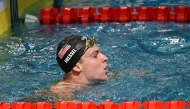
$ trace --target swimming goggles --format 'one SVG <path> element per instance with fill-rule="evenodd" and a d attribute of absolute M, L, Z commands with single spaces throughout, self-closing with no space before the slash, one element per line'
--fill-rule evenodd
<path fill-rule="evenodd" d="M 86 40 L 86 45 L 84 46 L 86 46 L 84 50 L 83 55 L 88 49 L 88 48 L 92 47 L 96 42 L 95 38 L 93 37 Z"/>

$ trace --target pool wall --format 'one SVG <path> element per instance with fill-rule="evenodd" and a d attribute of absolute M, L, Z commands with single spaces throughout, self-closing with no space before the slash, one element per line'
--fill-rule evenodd
<path fill-rule="evenodd" d="M 53 0 L 29 0 L 31 1 L 25 0 L 14 0 L 17 1 L 17 6 L 15 7 L 19 8 L 16 10 L 18 10 L 17 15 L 18 13 L 18 19 L 23 18 L 24 18 L 26 14 L 38 15 L 39 11 L 41 8 L 45 8 L 52 7 L 53 5 Z M 1 35 L 6 32 L 9 33 L 11 32 L 11 24 L 12 26 L 11 17 L 11 0 L 0 0 L 0 25 L 1 23 L 0 28 L 0 38 L 8 36 L 6 35 Z"/>
<path fill-rule="evenodd" d="M 29 7 L 31 7 L 29 6 L 37 2 L 39 0 L 32 0 L 28 1 L 24 0 L 18 0 L 18 16 L 21 16 L 24 10 L 28 8 Z"/>
<path fill-rule="evenodd" d="M 10 0 L 0 0 L 0 8 L 1 6 L 0 15 L 0 35 L 9 29 L 10 25 L 11 25 L 11 21 L 10 8 Z"/>

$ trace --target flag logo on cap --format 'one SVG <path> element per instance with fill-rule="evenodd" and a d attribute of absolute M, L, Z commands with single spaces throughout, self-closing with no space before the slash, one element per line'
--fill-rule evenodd
<path fill-rule="evenodd" d="M 58 54 L 58 56 L 61 60 L 63 58 L 66 53 L 70 48 L 71 46 L 67 44 L 65 44 L 60 50 Z"/>

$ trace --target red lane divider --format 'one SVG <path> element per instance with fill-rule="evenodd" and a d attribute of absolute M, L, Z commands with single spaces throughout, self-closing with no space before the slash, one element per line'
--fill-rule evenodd
<path fill-rule="evenodd" d="M 190 20 L 190 7 L 186 7 L 187 18 L 186 21 L 189 22 Z"/>
<path fill-rule="evenodd" d="M 40 20 L 39 18 L 40 24 L 55 24 L 56 23 L 55 19 L 58 13 L 58 9 L 56 8 L 44 8 L 46 9 L 41 9 L 40 12 Z"/>
<path fill-rule="evenodd" d="M 165 109 L 182 109 L 186 107 L 186 102 L 184 101 L 172 100 L 174 101 L 169 101 L 165 102 Z"/>
<path fill-rule="evenodd" d="M 113 102 L 109 101 L 105 101 L 105 102 L 98 105 L 98 109 L 119 109 L 119 105 Z"/>
<path fill-rule="evenodd" d="M 113 22 L 115 20 L 116 14 L 115 15 L 116 11 L 115 8 L 109 7 L 101 7 L 97 9 L 99 10 L 98 11 L 100 14 L 100 22 Z"/>
<path fill-rule="evenodd" d="M 136 10 L 139 14 L 138 19 L 138 21 L 150 21 L 154 20 L 154 12 L 153 14 L 154 11 L 152 7 L 142 6 L 141 7 L 137 7 Z"/>
<path fill-rule="evenodd" d="M 190 108 L 190 101 L 188 101 L 187 104 L 188 108 Z"/>
<path fill-rule="evenodd" d="M 12 109 L 31 109 L 31 103 L 29 102 L 13 102 L 12 105 Z"/>
<path fill-rule="evenodd" d="M 32 103 L 32 108 L 30 109 L 52 109 L 53 108 L 52 103 L 48 102 L 35 102 L 37 103 Z"/>
<path fill-rule="evenodd" d="M 169 15 L 169 20 L 172 21 L 176 21 L 176 16 L 178 15 L 174 12 L 170 12 Z"/>
<path fill-rule="evenodd" d="M 165 6 L 161 6 L 159 7 L 158 7 L 154 9 L 155 15 L 155 20 L 158 21 L 169 21 L 169 16 L 168 18 L 170 11 L 171 13 L 171 7 Z"/>
<path fill-rule="evenodd" d="M 78 23 L 77 22 L 77 13 L 78 15 L 77 10 L 78 12 L 77 8 L 61 8 L 60 11 L 62 16 L 60 20 L 61 22 L 59 23 L 64 24 Z"/>
<path fill-rule="evenodd" d="M 10 109 L 11 105 L 10 103 L 0 102 L 0 109 Z"/>
<path fill-rule="evenodd" d="M 84 7 L 86 8 L 81 8 L 79 9 L 79 13 L 78 22 L 81 23 L 90 23 L 94 21 L 94 16 L 92 15 L 96 12 L 96 8 L 90 7 Z"/>
<path fill-rule="evenodd" d="M 37 102 L 33 103 L 27 102 L 11 102 L 13 103 L 0 102 L 0 109 L 185 109 L 190 108 L 190 101 L 186 102 L 187 101 L 177 100 L 171 100 L 173 101 L 168 101 L 164 102 L 160 101 L 147 101 L 143 102 L 135 101 L 128 101 L 122 102 L 119 104 L 110 101 L 106 101 L 102 103 L 98 104 L 95 103 L 91 101 L 87 102 L 76 103 L 67 101 L 61 101 L 53 103 L 49 102 Z"/>
<path fill-rule="evenodd" d="M 49 8 L 41 9 L 40 12 L 40 19 L 39 17 L 40 24 L 48 24 L 48 25 L 60 23 L 61 24 L 83 23 L 100 22 L 115 22 L 113 21 L 120 22 L 139 21 L 159 21 L 166 22 L 170 21 L 185 22 L 190 22 L 190 6 L 178 6 L 174 7 L 164 6 L 155 7 L 143 6 L 136 7 L 136 9 L 132 7 L 122 6 L 124 7 L 113 8 L 115 7 L 97 7 L 99 8 L 91 7 L 85 7 L 77 9 L 78 8 L 61 8 L 59 14 L 57 8 Z"/>
<path fill-rule="evenodd" d="M 97 109 L 97 105 L 94 103 L 90 101 L 91 102 L 85 102 L 76 104 L 76 109 Z"/>
<path fill-rule="evenodd" d="M 160 101 L 147 101 L 143 103 L 143 107 L 146 109 L 164 109 L 164 102 Z"/>
<path fill-rule="evenodd" d="M 75 103 L 71 102 L 55 102 L 55 109 L 75 109 Z"/>
<path fill-rule="evenodd" d="M 178 7 L 174 7 L 174 10 L 176 14 L 177 12 L 176 16 L 176 20 L 179 22 L 183 22 L 188 21 L 190 20 L 190 14 L 189 16 L 190 12 L 190 7 L 184 6 L 176 6 Z"/>
<path fill-rule="evenodd" d="M 177 13 L 176 16 L 176 20 L 179 22 L 183 22 L 187 19 L 184 18 L 187 16 L 186 13 L 186 7 L 184 6 L 177 6 L 179 7 L 174 7 L 174 12 Z"/>
<path fill-rule="evenodd" d="M 133 7 L 119 7 L 121 8 L 116 8 L 116 21 L 121 22 L 129 22 L 131 19 L 131 14 L 134 10 Z"/>
<path fill-rule="evenodd" d="M 120 109 L 140 109 L 142 104 L 140 103 L 142 102 L 134 101 L 128 101 L 126 102 L 122 102 L 120 105 Z"/>

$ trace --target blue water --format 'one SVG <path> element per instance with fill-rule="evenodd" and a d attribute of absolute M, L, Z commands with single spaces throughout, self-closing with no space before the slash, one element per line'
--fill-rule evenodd
<path fill-rule="evenodd" d="M 102 102 L 106 99 L 110 99 L 111 101 L 119 103 L 120 102 L 130 100 L 144 101 L 149 100 L 160 100 L 164 101 L 177 99 L 186 101 L 190 100 L 190 85 L 189 87 L 190 79 L 190 24 L 186 23 L 168 22 L 170 23 L 152 22 L 136 22 L 120 23 L 115 22 L 111 23 L 94 23 L 82 25 L 75 24 L 69 25 L 51 25 L 23 24 L 16 24 L 13 33 L 7 38 L 0 39 L 0 101 L 10 102 L 19 101 L 28 96 L 30 96 L 33 91 L 49 88 L 51 84 L 59 80 L 61 80 L 64 74 L 59 67 L 55 59 L 55 54 L 57 45 L 61 40 L 62 38 L 71 34 L 78 34 L 90 37 L 94 36 L 97 40 L 97 43 L 101 49 L 102 52 L 109 58 L 108 63 L 109 70 L 117 76 L 110 76 L 108 81 L 99 85 L 95 85 L 91 89 L 75 93 L 77 98 L 86 101 L 91 99 L 97 103 Z M 158 1 L 133 1 L 128 0 L 124 1 L 111 0 L 100 5 L 106 5 L 108 4 L 112 6 L 124 3 L 135 6 L 139 3 L 155 6 L 163 4 L 173 6 L 175 5 L 190 4 L 189 1 L 178 0 Z M 85 0 L 82 1 L 78 4 L 86 4 Z M 97 2 L 90 2 L 94 5 Z M 71 6 L 76 3 L 70 3 Z M 49 98 L 47 101 L 51 101 Z"/>

